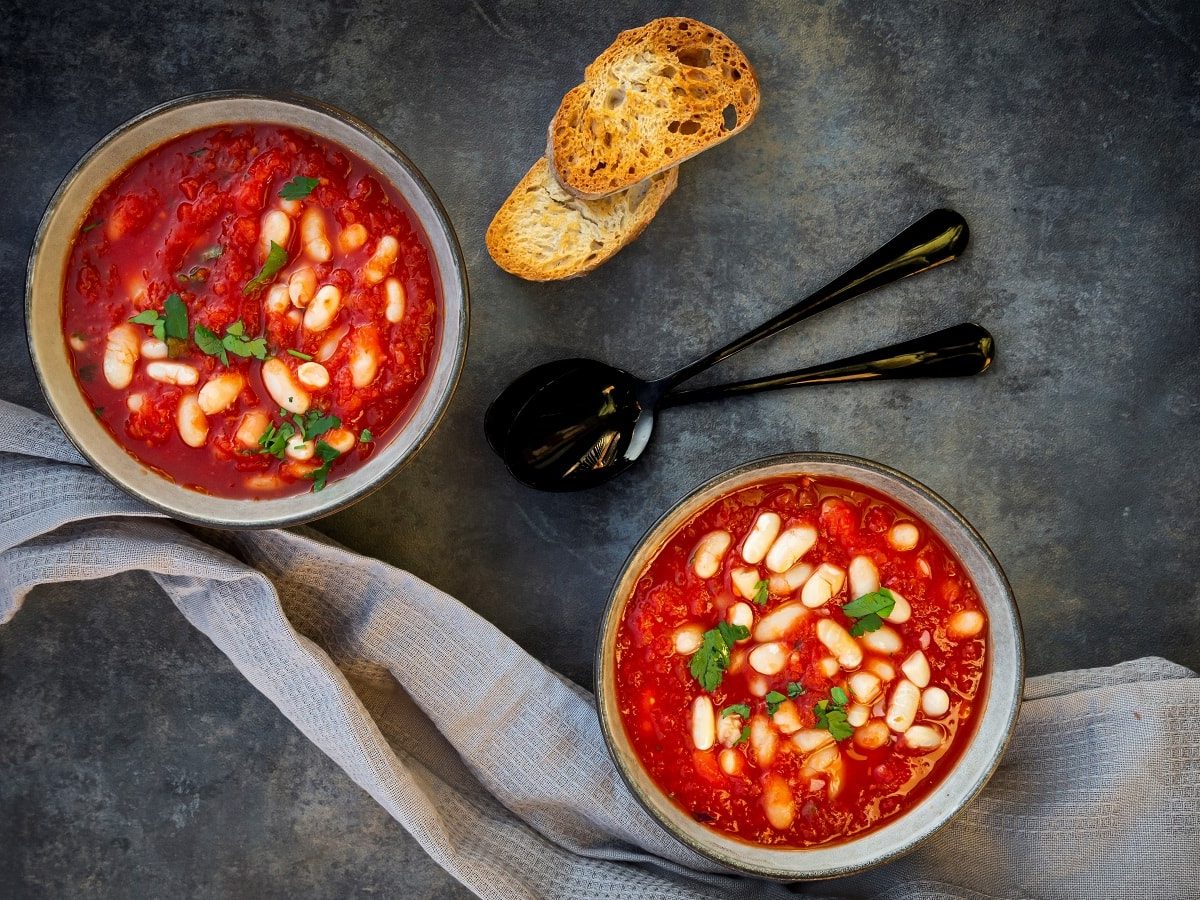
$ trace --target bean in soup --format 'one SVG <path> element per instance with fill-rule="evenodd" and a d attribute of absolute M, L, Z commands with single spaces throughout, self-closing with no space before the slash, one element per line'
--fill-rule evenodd
<path fill-rule="evenodd" d="M 80 227 L 66 271 L 62 323 L 78 385 L 97 416 L 127 452 L 181 485 L 225 498 L 263 498 L 319 489 L 365 463 L 403 423 L 429 371 L 437 327 L 438 301 L 429 243 L 403 200 L 373 169 L 341 147 L 307 132 L 277 126 L 245 124 L 204 129 L 172 140 L 138 159 L 97 197 Z"/>
<path fill-rule="evenodd" d="M 927 525 L 881 495 L 842 480 L 802 477 L 747 487 L 715 501 L 672 535 L 642 574 L 622 613 L 616 644 L 616 695 L 625 731 L 638 758 L 661 790 L 698 821 L 719 832 L 757 844 L 798 848 L 845 841 L 904 813 L 933 789 L 953 767 L 968 742 L 979 712 L 977 697 L 986 662 L 986 618 L 976 590 L 956 559 Z"/>

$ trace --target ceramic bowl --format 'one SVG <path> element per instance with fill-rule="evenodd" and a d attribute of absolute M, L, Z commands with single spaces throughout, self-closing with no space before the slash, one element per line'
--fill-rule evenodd
<path fill-rule="evenodd" d="M 703 484 L 664 514 L 632 551 L 613 587 L 600 628 L 596 665 L 596 695 L 599 718 L 608 748 L 619 771 L 637 800 L 663 827 L 695 851 L 734 870 L 777 880 L 819 879 L 847 875 L 907 854 L 945 825 L 977 795 L 997 767 L 1015 724 L 1023 687 L 1023 643 L 1018 613 L 1009 585 L 1001 567 L 976 530 L 944 500 L 919 482 L 881 464 L 849 456 L 819 453 L 793 453 L 746 463 Z M 641 574 L 674 532 L 717 498 L 768 479 L 806 475 L 850 480 L 875 490 L 916 515 L 939 535 L 973 580 L 988 616 L 988 661 L 980 691 L 981 712 L 973 734 L 958 763 L 926 797 L 903 814 L 844 842 L 801 849 L 770 847 L 737 840 L 703 826 L 673 802 L 655 785 L 640 763 L 627 736 L 618 710 L 614 679 L 616 634 L 625 606 Z"/>
<path fill-rule="evenodd" d="M 69 173 L 52 198 L 38 230 L 29 263 L 26 293 L 27 337 L 36 372 L 50 408 L 70 440 L 96 468 L 129 493 L 176 518 L 200 524 L 233 528 L 283 526 L 316 519 L 350 504 L 385 483 L 427 440 L 445 411 L 458 379 L 466 350 L 469 301 L 465 264 L 450 221 L 436 194 L 413 163 L 382 134 L 337 108 L 304 98 L 219 92 L 183 97 L 148 110 L 117 128 L 92 148 Z M 441 310 L 431 370 L 402 427 L 364 466 L 330 483 L 323 491 L 270 499 L 235 499 L 212 496 L 182 487 L 141 463 L 114 440 L 92 413 L 73 375 L 61 326 L 63 280 L 75 233 L 96 196 L 134 161 L 157 146 L 191 131 L 228 123 L 269 123 L 302 129 L 344 147 L 372 166 L 407 202 L 428 239 L 439 284 Z"/>

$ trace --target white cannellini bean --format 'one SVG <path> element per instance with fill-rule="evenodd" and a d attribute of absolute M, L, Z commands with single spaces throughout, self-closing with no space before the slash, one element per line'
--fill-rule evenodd
<path fill-rule="evenodd" d="M 805 524 L 788 528 L 781 533 L 772 544 L 765 558 L 766 567 L 773 573 L 783 573 L 793 567 L 816 543 L 818 536 L 817 530 L 813 526 Z"/>
<path fill-rule="evenodd" d="M 792 632 L 806 619 L 812 614 L 802 603 L 790 602 L 779 606 L 760 620 L 754 630 L 754 637 L 756 641 L 765 642 L 780 640 Z"/>
<path fill-rule="evenodd" d="M 88 345 L 87 341 L 80 333 L 74 333 L 69 336 L 68 342 L 71 348 L 77 351 L 82 351 L 86 349 Z"/>
<path fill-rule="evenodd" d="M 328 333 L 322 340 L 317 351 L 314 355 L 315 360 L 319 362 L 326 362 L 335 354 L 341 341 L 349 331 L 349 326 L 344 323 Z"/>
<path fill-rule="evenodd" d="M 329 328 L 341 307 L 342 297 L 341 290 L 334 285 L 326 285 L 320 288 L 304 312 L 303 322 L 306 330 L 313 332 L 318 332 Z"/>
<path fill-rule="evenodd" d="M 814 568 L 811 564 L 801 563 L 781 574 L 772 574 L 769 579 L 769 586 L 772 593 L 779 595 L 787 595 L 796 591 L 810 578 Z"/>
<path fill-rule="evenodd" d="M 850 725 L 855 728 L 861 727 L 869 720 L 871 711 L 869 706 L 859 703 L 852 703 L 847 710 L 847 720 Z"/>
<path fill-rule="evenodd" d="M 289 412 L 303 414 L 308 410 L 311 400 L 309 393 L 295 381 L 290 370 L 285 363 L 277 358 L 272 357 L 263 362 L 261 373 L 263 382 L 274 403 Z"/>
<path fill-rule="evenodd" d="M 716 736 L 716 724 L 714 707 L 710 698 L 704 693 L 695 698 L 692 704 L 692 737 L 694 745 L 698 750 L 708 750 L 714 745 Z"/>
<path fill-rule="evenodd" d="M 778 774 L 768 773 L 763 779 L 762 801 L 764 812 L 768 821 L 774 829 L 785 830 L 792 826 L 795 816 L 795 800 L 787 781 Z"/>
<path fill-rule="evenodd" d="M 368 239 L 368 232 L 362 224 L 356 223 L 345 228 L 340 232 L 338 240 L 339 248 L 345 254 L 353 253 L 365 245 Z"/>
<path fill-rule="evenodd" d="M 265 301 L 265 308 L 269 314 L 283 315 L 289 312 L 292 308 L 289 296 L 288 286 L 281 284 L 273 284 L 268 290 Z"/>
<path fill-rule="evenodd" d="M 893 597 L 895 602 L 892 610 L 884 617 L 886 620 L 895 624 L 902 624 L 906 622 L 911 618 L 912 612 L 911 606 L 905 598 L 894 590 L 888 589 Z"/>
<path fill-rule="evenodd" d="M 751 695 L 760 698 L 764 697 L 770 691 L 770 681 L 768 677 L 753 671 L 747 678 L 748 690 Z"/>
<path fill-rule="evenodd" d="M 984 618 L 980 612 L 973 610 L 962 610 L 952 615 L 947 624 L 947 632 L 953 639 L 960 639 L 977 636 L 982 630 L 984 625 Z"/>
<path fill-rule="evenodd" d="M 185 363 L 163 360 L 156 360 L 149 363 L 145 368 L 147 376 L 156 381 L 168 384 L 184 386 L 191 386 L 197 384 L 199 379 L 199 373 L 196 368 Z"/>
<path fill-rule="evenodd" d="M 817 751 L 809 756 L 805 761 L 806 766 L 818 772 L 827 771 L 837 764 L 840 759 L 840 752 L 836 745 L 831 744 Z"/>
<path fill-rule="evenodd" d="M 275 490 L 283 486 L 283 480 L 275 475 L 258 473 L 247 477 L 244 482 L 245 486 L 250 490 L 263 491 Z"/>
<path fill-rule="evenodd" d="M 840 793 L 844 784 L 845 764 L 840 753 L 837 758 L 825 771 L 828 778 L 828 786 L 827 791 L 828 797 L 832 800 L 836 799 Z"/>
<path fill-rule="evenodd" d="M 914 523 L 906 521 L 895 523 L 888 532 L 887 539 L 892 547 L 899 551 L 910 551 L 918 545 L 920 538 L 920 530 Z"/>
<path fill-rule="evenodd" d="M 702 579 L 713 577 L 719 570 L 725 555 L 732 543 L 732 536 L 728 531 L 718 530 L 707 533 L 699 540 L 692 555 L 692 567 L 695 574 Z"/>
<path fill-rule="evenodd" d="M 128 395 L 126 399 L 127 408 L 132 412 L 136 412 L 141 410 L 145 403 L 145 398 L 144 394 L 135 392 Z"/>
<path fill-rule="evenodd" d="M 866 556 L 859 555 L 854 557 L 849 563 L 848 570 L 851 600 L 879 590 L 880 586 L 880 581 L 878 569 L 873 560 Z"/>
<path fill-rule="evenodd" d="M 253 449 L 257 448 L 260 439 L 267 430 L 270 424 L 270 419 L 268 415 L 260 410 L 255 410 L 246 413 L 242 418 L 235 435 L 235 440 L 244 448 Z"/>
<path fill-rule="evenodd" d="M 764 769 L 770 766 L 777 754 L 779 737 L 777 732 L 765 715 L 755 714 L 750 721 L 749 744 L 757 766 Z"/>
<path fill-rule="evenodd" d="M 744 758 L 742 754 L 735 750 L 727 748 L 721 751 L 718 757 L 718 762 L 721 769 L 726 775 L 733 776 L 740 775 L 744 769 Z"/>
<path fill-rule="evenodd" d="M 321 440 L 335 449 L 341 454 L 347 453 L 356 445 L 357 441 L 356 437 L 349 430 L 338 428 L 330 430 L 321 436 Z"/>
<path fill-rule="evenodd" d="M 744 723 L 742 717 L 736 714 L 717 717 L 717 742 L 726 747 L 732 747 L 739 741 Z"/>
<path fill-rule="evenodd" d="M 901 664 L 901 669 L 907 679 L 920 688 L 924 688 L 929 684 L 931 673 L 927 657 L 922 651 L 918 649 L 908 656 Z"/>
<path fill-rule="evenodd" d="M 310 440 L 305 440 L 303 436 L 299 434 L 294 434 L 287 440 L 285 452 L 290 459 L 301 461 L 306 461 L 312 459 L 315 454 L 315 442 Z"/>
<path fill-rule="evenodd" d="M 318 281 L 316 273 L 313 268 L 306 266 L 293 272 L 288 283 L 288 293 L 291 304 L 296 307 L 302 309 L 308 306 L 316 293 Z"/>
<path fill-rule="evenodd" d="M 853 739 L 856 745 L 865 750 L 874 750 L 883 746 L 889 739 L 889 730 L 886 724 L 880 719 L 872 719 L 861 726 L 857 727 Z"/>
<path fill-rule="evenodd" d="M 918 687 L 906 679 L 901 679 L 894 688 L 887 709 L 885 719 L 886 723 L 891 730 L 898 733 L 902 733 L 906 731 L 912 726 L 919 707 L 921 693 Z"/>
<path fill-rule="evenodd" d="M 752 628 L 754 623 L 754 615 L 752 607 L 748 604 L 743 602 L 739 602 L 731 605 L 727 613 L 727 617 L 730 624 L 747 628 L 748 630 Z"/>
<path fill-rule="evenodd" d="M 315 207 L 308 207 L 301 218 L 301 239 L 308 257 L 313 261 L 319 263 L 328 262 L 332 257 L 332 248 L 327 234 L 325 218 L 321 210 Z"/>
<path fill-rule="evenodd" d="M 132 380 L 139 355 L 140 342 L 138 330 L 132 324 L 124 323 L 113 328 L 107 335 L 103 362 L 103 370 L 105 378 L 110 387 L 120 390 L 128 387 Z"/>
<path fill-rule="evenodd" d="M 674 645 L 676 652 L 682 655 L 689 656 L 696 652 L 702 644 L 704 631 L 703 627 L 695 623 L 687 623 L 677 628 L 674 634 Z"/>
<path fill-rule="evenodd" d="M 746 599 L 753 599 L 757 591 L 757 585 L 760 580 L 758 570 L 753 568 L 734 567 L 730 572 L 730 579 L 735 593 Z"/>
<path fill-rule="evenodd" d="M 763 560 L 779 532 L 781 521 L 780 516 L 773 512 L 764 512 L 758 516 L 750 532 L 743 542 L 741 554 L 745 562 L 751 565 L 756 565 Z"/>
<path fill-rule="evenodd" d="M 896 676 L 895 668 L 887 661 L 878 657 L 872 657 L 864 663 L 864 669 L 878 676 L 884 683 L 892 681 Z"/>
<path fill-rule="evenodd" d="M 204 446 L 207 440 L 209 428 L 206 416 L 200 407 L 195 394 L 190 393 L 181 398 L 178 404 L 176 418 L 178 431 L 183 441 L 190 447 L 197 448 Z"/>
<path fill-rule="evenodd" d="M 933 718 L 940 718 L 948 712 L 950 704 L 950 699 L 948 694 L 942 687 L 932 686 L 927 688 L 922 692 L 921 707 L 924 713 Z"/>
<path fill-rule="evenodd" d="M 877 653 L 892 655 L 898 653 L 903 647 L 903 643 L 899 633 L 885 625 L 875 631 L 864 634 L 861 639 L 862 643 L 869 649 Z"/>
<path fill-rule="evenodd" d="M 330 382 L 330 375 L 325 366 L 320 363 L 312 361 L 307 361 L 299 365 L 296 372 L 297 380 L 307 388 L 317 390 L 327 387 Z"/>
<path fill-rule="evenodd" d="M 845 571 L 836 565 L 823 562 L 804 585 L 801 591 L 801 600 L 808 608 L 818 608 L 826 603 L 841 590 L 845 580 Z"/>
<path fill-rule="evenodd" d="M 353 337 L 348 363 L 353 386 L 357 388 L 364 388 L 371 384 L 377 376 L 379 365 L 379 355 L 375 342 L 360 330 Z"/>
<path fill-rule="evenodd" d="M 169 353 L 169 349 L 166 342 L 153 337 L 142 340 L 140 347 L 140 354 L 142 358 L 153 360 L 162 359 L 166 359 Z"/>
<path fill-rule="evenodd" d="M 768 642 L 755 647 L 749 652 L 748 661 L 751 668 L 764 675 L 773 675 L 783 670 L 787 662 L 788 650 L 786 646 L 778 642 Z"/>
<path fill-rule="evenodd" d="M 279 204 L 279 208 L 289 216 L 294 217 L 300 213 L 303 205 L 301 201 L 297 199 L 280 199 Z"/>
<path fill-rule="evenodd" d="M 918 559 L 916 563 L 916 567 L 921 574 L 926 578 L 930 578 L 932 575 L 932 571 L 930 565 L 926 559 Z"/>
<path fill-rule="evenodd" d="M 379 241 L 373 254 L 364 267 L 363 272 L 363 281 L 369 285 L 380 284 L 391 272 L 399 255 L 399 242 L 394 236 L 385 235 Z"/>
<path fill-rule="evenodd" d="M 833 679 L 839 673 L 841 668 L 836 658 L 832 657 L 823 657 L 818 664 L 821 672 L 825 677 Z"/>
<path fill-rule="evenodd" d="M 861 648 L 845 628 L 835 621 L 828 618 L 822 618 L 817 622 L 816 633 L 819 640 L 836 658 L 841 667 L 848 670 L 855 669 L 861 664 L 863 656 Z"/>
<path fill-rule="evenodd" d="M 403 320 L 406 305 L 406 292 L 402 283 L 399 279 L 392 277 L 386 280 L 384 284 L 385 298 L 385 317 L 389 323 L 397 323 Z"/>
<path fill-rule="evenodd" d="M 283 210 L 271 210 L 265 214 L 262 220 L 260 229 L 259 252 L 260 259 L 264 259 L 268 256 L 272 242 L 286 249 L 292 232 L 292 220 Z"/>
<path fill-rule="evenodd" d="M 792 734 L 791 739 L 794 746 L 803 753 L 810 754 L 834 741 L 831 733 L 823 729 L 804 729 Z"/>
<path fill-rule="evenodd" d="M 936 749 L 942 745 L 942 735 L 937 729 L 924 725 L 914 725 L 906 730 L 903 735 L 903 741 L 909 748 L 928 751 Z"/>
<path fill-rule="evenodd" d="M 213 415 L 222 412 L 234 403 L 245 386 L 245 380 L 241 374 L 234 372 L 225 372 L 210 378 L 201 389 L 198 395 L 198 402 L 200 407 L 206 415 Z"/>
<path fill-rule="evenodd" d="M 789 735 L 799 731 L 802 727 L 799 715 L 799 711 L 794 702 L 786 700 L 779 704 L 772 716 L 773 723 L 783 735 Z"/>
<path fill-rule="evenodd" d="M 881 689 L 881 680 L 874 673 L 859 671 L 851 675 L 847 682 L 848 689 L 857 701 L 868 706 L 877 698 Z"/>

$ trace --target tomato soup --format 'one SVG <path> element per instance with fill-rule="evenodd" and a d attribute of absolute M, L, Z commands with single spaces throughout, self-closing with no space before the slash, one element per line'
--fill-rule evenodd
<path fill-rule="evenodd" d="M 192 489 L 223 497 L 262 498 L 317 490 L 365 463 L 405 420 L 431 366 L 440 301 L 430 247 L 411 210 L 379 174 L 345 149 L 310 133 L 277 126 L 246 124 L 210 128 L 179 137 L 138 159 L 97 197 L 79 228 L 65 275 L 62 316 L 64 336 L 80 388 L 97 416 L 128 452 L 169 479 Z"/>
<path fill-rule="evenodd" d="M 618 626 L 615 659 L 616 698 L 626 733 L 639 760 L 661 790 L 696 820 L 721 833 L 758 844 L 799 848 L 844 841 L 901 814 L 933 789 L 958 760 L 982 710 L 979 692 L 986 663 L 986 618 L 975 588 L 953 555 L 927 525 L 884 497 L 844 480 L 800 477 L 748 486 L 712 503 L 672 535 L 639 578 Z"/>

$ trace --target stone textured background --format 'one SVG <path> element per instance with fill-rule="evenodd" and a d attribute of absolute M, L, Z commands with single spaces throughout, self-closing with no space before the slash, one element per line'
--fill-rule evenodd
<path fill-rule="evenodd" d="M 349 546 L 405 567 L 464 600 L 540 658 L 586 686 L 601 603 L 624 556 L 660 512 L 700 481 L 754 456 L 795 449 L 840 451 L 880 459 L 930 484 L 976 524 L 1006 567 L 1023 608 L 1031 674 L 1155 654 L 1200 668 L 1198 335 L 1200 71 L 1200 7 L 1185 0 L 1063 0 L 1059 2 L 594 3 L 230 4 L 161 2 L 5 5 L 0 36 L 0 396 L 43 410 L 21 329 L 25 258 L 38 220 L 57 182 L 92 143 L 137 111 L 180 94 L 219 87 L 298 91 L 336 104 L 372 122 L 404 148 L 438 190 L 459 230 L 474 292 L 471 347 L 460 391 L 435 439 L 389 487 L 320 527 Z M 145 576 L 42 590 L 0 635 L 0 893 L 16 897 L 462 896 L 466 894 L 184 622 Z M 952 204 L 972 222 L 974 245 L 960 263 L 833 311 L 728 363 L 722 378 L 795 367 L 974 318 L 994 331 L 1000 352 L 993 372 L 977 380 L 817 388 L 667 412 L 647 460 L 613 485 L 584 494 L 541 496 L 510 480 L 480 433 L 485 405 L 514 376 L 536 362 L 584 352 L 651 376 L 663 373 L 770 315 L 933 207 Z M 495 269 L 482 244 L 488 218 L 543 147 L 544 129 L 561 96 L 617 31 L 667 13 L 691 14 L 723 29 L 743 46 L 762 79 L 763 110 L 748 132 L 683 167 L 678 191 L 640 241 L 587 279 L 544 287 L 518 282 Z"/>

